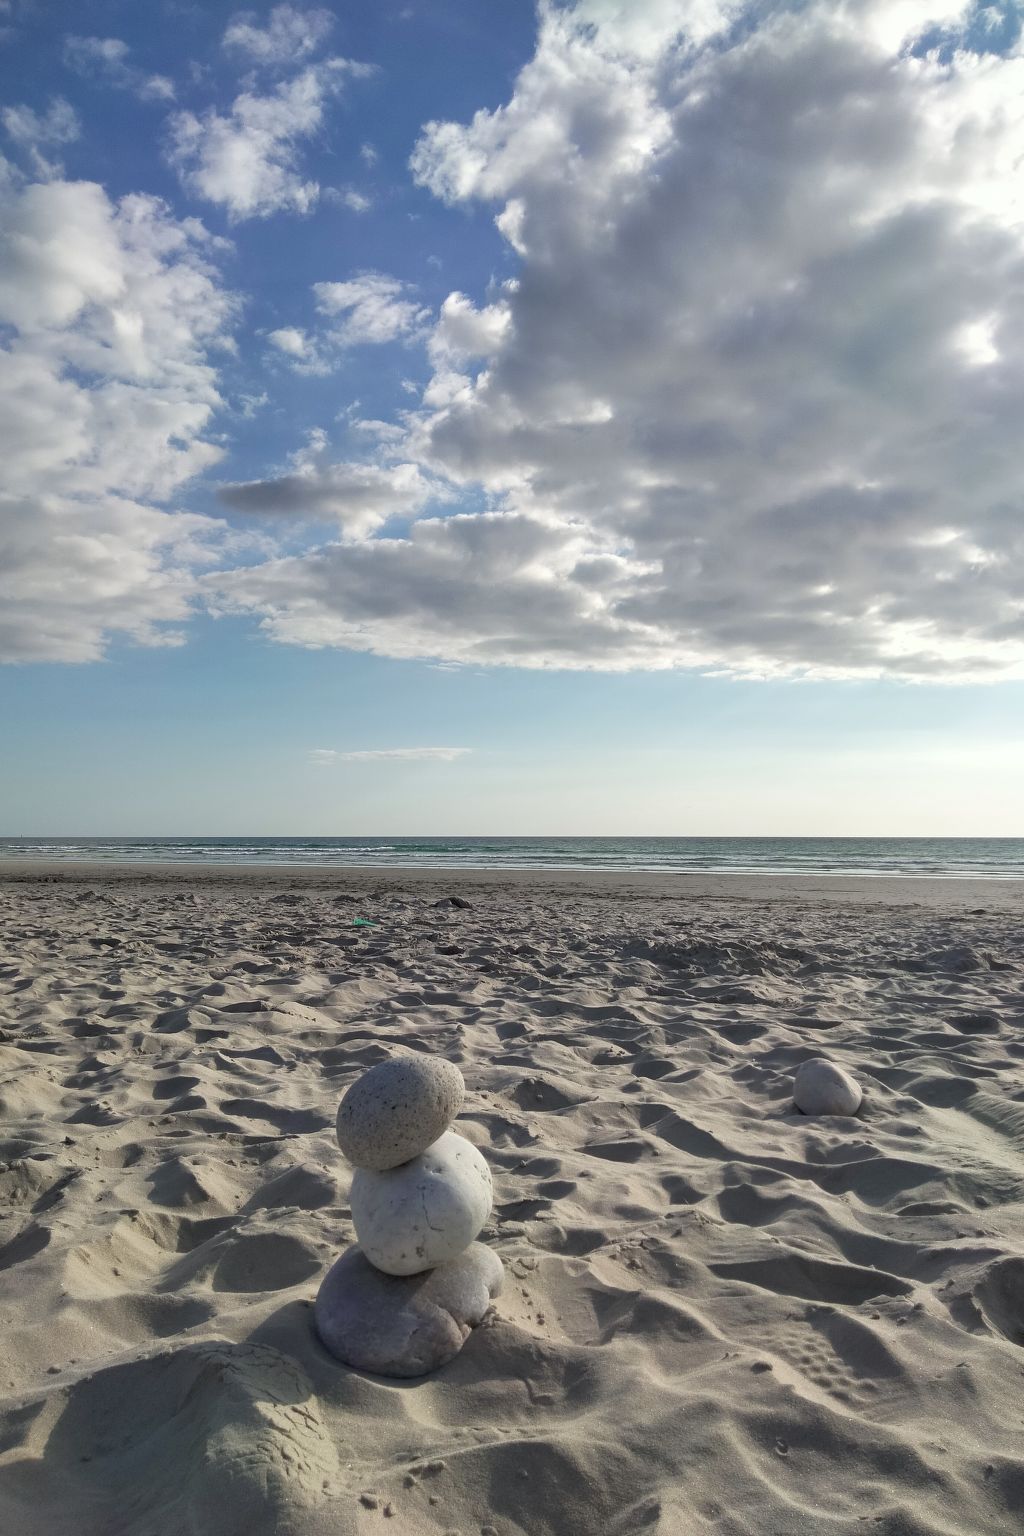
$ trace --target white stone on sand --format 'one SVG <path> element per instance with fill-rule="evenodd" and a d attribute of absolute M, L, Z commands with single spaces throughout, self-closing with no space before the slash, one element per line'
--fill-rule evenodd
<path fill-rule="evenodd" d="M 358 1240 L 369 1262 L 389 1275 L 411 1275 L 453 1259 L 476 1237 L 490 1213 L 493 1195 L 490 1171 L 482 1155 L 468 1140 L 449 1130 L 418 1156 L 398 1167 L 381 1172 L 358 1167 L 351 1182 L 351 1212 Z"/>
<path fill-rule="evenodd" d="M 419 1155 L 439 1139 L 457 1115 L 464 1100 L 465 1086 L 459 1067 L 443 1058 L 419 1054 L 391 1058 L 368 1070 L 348 1089 L 338 1110 L 336 1130 L 339 1146 L 350 1162 L 357 1167 L 379 1171 L 392 1169 Z"/>
<path fill-rule="evenodd" d="M 475 1242 L 455 1259 L 425 1274 L 401 1277 L 381 1273 L 358 1247 L 350 1247 L 326 1275 L 316 1299 L 314 1317 L 319 1338 L 331 1353 L 353 1368 L 393 1377 L 415 1377 L 435 1370 L 456 1356 L 473 1328 L 482 1320 L 492 1300 L 501 1290 L 503 1275 L 502 1263 L 493 1251 Z"/>
<path fill-rule="evenodd" d="M 806 1115 L 855 1115 L 862 1102 L 863 1094 L 858 1083 L 843 1069 L 824 1058 L 819 1057 L 803 1062 L 794 1077 L 793 1099 L 795 1106 Z"/>

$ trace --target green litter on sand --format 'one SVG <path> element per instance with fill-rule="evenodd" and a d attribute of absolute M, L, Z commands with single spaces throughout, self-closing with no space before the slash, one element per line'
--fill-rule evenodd
<path fill-rule="evenodd" d="M 352 920 L 352 926 L 365 927 L 370 927 L 377 926 L 376 921 L 358 917 Z"/>

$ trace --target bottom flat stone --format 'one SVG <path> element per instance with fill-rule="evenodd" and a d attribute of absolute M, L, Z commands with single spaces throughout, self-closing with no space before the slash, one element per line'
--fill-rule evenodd
<path fill-rule="evenodd" d="M 412 1377 L 426 1374 L 454 1359 L 471 1331 L 483 1318 L 503 1283 L 503 1267 L 495 1252 L 476 1242 L 457 1258 L 430 1271 L 410 1276 L 392 1276 L 377 1270 L 355 1244 L 336 1261 L 323 1280 L 314 1307 L 314 1322 L 321 1341 L 334 1356 L 355 1369 L 393 1377 Z"/>

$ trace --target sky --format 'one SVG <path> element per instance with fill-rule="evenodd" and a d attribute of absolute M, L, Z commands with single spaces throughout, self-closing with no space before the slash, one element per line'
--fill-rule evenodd
<path fill-rule="evenodd" d="M 0 835 L 432 834 L 1024 835 L 1024 58 L 1019 5 L 935 0 L 348 0 L 253 5 L 167 0 L 0 0 Z"/>

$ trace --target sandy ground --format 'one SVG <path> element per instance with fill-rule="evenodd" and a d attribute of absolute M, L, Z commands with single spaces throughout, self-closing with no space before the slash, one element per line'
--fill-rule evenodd
<path fill-rule="evenodd" d="M 1024 889 L 987 883 L 774 880 L 154 870 L 6 865 L 0 872 L 0 1525 L 3 1536 L 309 1536 L 385 1533 L 719 1536 L 930 1536 L 1020 1532 L 1024 1505 Z M 484 1150 L 495 1173 L 496 1209 L 484 1235 L 506 1262 L 505 1294 L 455 1362 L 431 1379 L 397 1384 L 347 1371 L 323 1352 L 310 1331 L 310 1303 L 324 1269 L 351 1237 L 347 1171 L 332 1135 L 338 1097 L 362 1069 L 401 1050 L 439 1051 L 461 1064 L 469 1090 L 458 1128 Z M 867 1092 L 858 1119 L 811 1121 L 791 1112 L 794 1067 L 822 1053 L 848 1067 Z M 468 911 L 432 905 L 450 893 L 470 899 Z"/>

